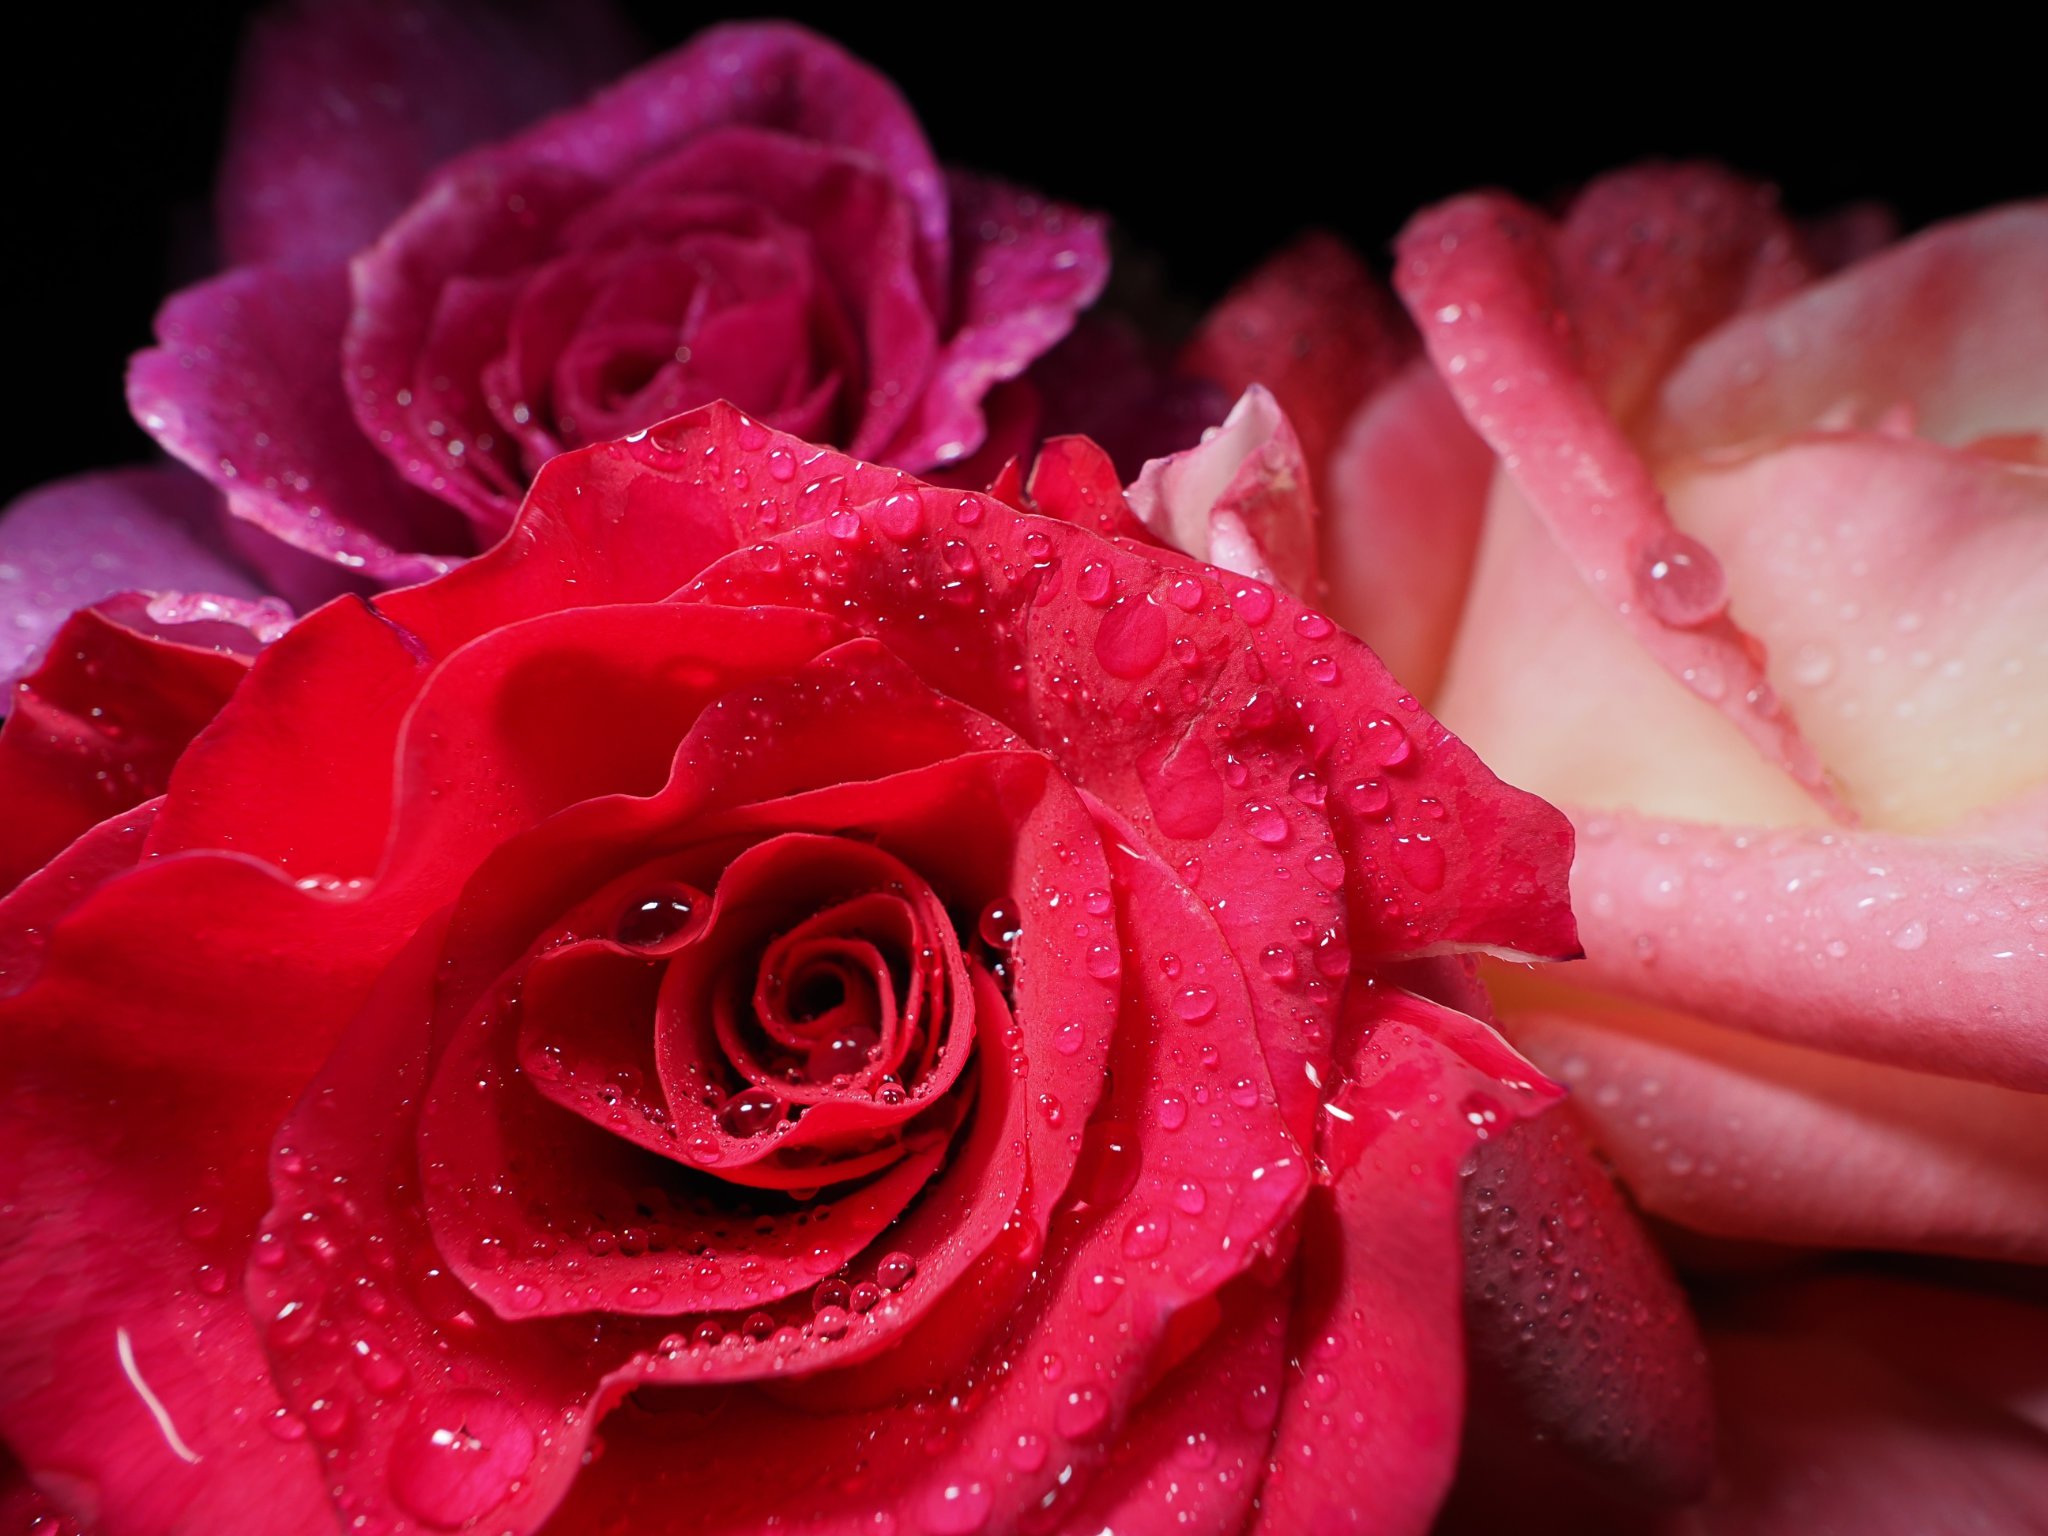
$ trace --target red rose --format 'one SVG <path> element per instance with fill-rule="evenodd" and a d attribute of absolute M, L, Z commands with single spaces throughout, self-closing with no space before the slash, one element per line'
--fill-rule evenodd
<path fill-rule="evenodd" d="M 221 487 L 233 512 L 263 534 L 248 549 L 287 590 L 329 595 L 347 571 L 381 583 L 422 580 L 503 534 L 534 471 L 560 450 L 625 434 L 712 399 L 728 398 L 772 426 L 919 472 L 964 460 L 989 440 L 989 409 L 1022 431 L 1036 410 L 1028 389 L 1000 390 L 1066 333 L 1103 285 L 1108 257 L 1099 220 L 999 182 L 941 168 L 894 85 L 822 38 L 780 23 L 716 27 L 575 108 L 443 163 L 388 229 L 382 209 L 441 157 L 594 76 L 590 29 L 549 14 L 512 21 L 441 7 L 316 8 L 274 20 L 254 38 L 222 190 L 223 244 L 245 264 L 170 299 L 158 319 L 160 346 L 134 359 L 129 394 L 137 418 L 171 452 Z"/>
<path fill-rule="evenodd" d="M 1091 444 L 1057 444 L 1031 480 L 1036 514 L 810 447 L 720 405 L 553 461 L 498 547 L 436 583 L 316 611 L 234 678 L 240 663 L 81 614 L 0 738 L 0 771 L 77 772 L 76 840 L 19 883 L 1 913 L 7 1157 L 0 1201 L 0 1430 L 48 1495 L 106 1532 L 404 1530 L 1233 1530 L 1422 1530 L 1450 1475 L 1461 1411 L 1459 1208 L 1475 1142 L 1517 1147 L 1518 1202 L 1556 1224 L 1625 1372 L 1547 1371 L 1525 1385 L 1574 1445 L 1682 1485 L 1701 1447 L 1692 1335 L 1625 1214 L 1548 1108 L 1556 1093 L 1466 1011 L 1485 1007 L 1458 953 L 1571 954 L 1563 819 L 1492 777 L 1348 636 L 1286 595 L 1146 541 Z M 94 766 L 125 750 L 131 769 L 109 804 Z"/>
<path fill-rule="evenodd" d="M 2042 796 L 2048 784 L 2048 451 L 2048 206 L 2001 208 L 1897 242 L 1871 209 L 1812 226 L 1787 218 L 1768 189 L 1697 165 L 1620 171 L 1587 187 L 1554 222 L 1502 195 L 1466 196 L 1418 216 L 1401 240 L 1395 279 L 1413 326 L 1341 247 L 1312 240 L 1254 276 L 1208 320 L 1189 362 L 1232 387 L 1265 386 L 1208 445 L 1148 470 L 1134 499 L 1181 547 L 1317 591 L 1503 773 L 1556 799 L 1580 831 L 1573 883 L 1588 956 L 1539 979 L 1501 975 L 1503 1031 L 1567 1087 L 1636 1201 L 1693 1231 L 1806 1252 L 1862 1248 L 2048 1263 L 2048 859 Z M 1763 1286 L 1718 1309 L 1725 1479 L 1686 1531 L 1961 1528 L 2030 1529 L 2047 1519 L 2048 1445 L 2008 1366 L 2048 1314 L 1982 1294 L 2010 1280 L 1952 1265 L 1947 1288 L 1863 1279 Z M 1940 1347 L 1888 1347 L 1904 1332 Z"/>

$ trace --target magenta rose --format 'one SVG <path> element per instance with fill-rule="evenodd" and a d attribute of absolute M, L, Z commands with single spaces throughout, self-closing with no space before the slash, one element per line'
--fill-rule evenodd
<path fill-rule="evenodd" d="M 319 202 L 331 179 L 306 171 L 348 156 L 306 122 L 320 107 L 280 93 L 278 75 L 315 99 L 306 55 L 378 78 L 366 32 L 404 32 L 401 7 L 365 23 L 339 7 L 298 15 L 252 57 L 251 97 L 222 198 L 227 248 L 247 263 L 172 298 L 159 317 L 160 346 L 135 358 L 129 392 L 136 417 L 168 450 L 218 485 L 235 515 L 270 538 L 249 545 L 265 571 L 294 591 L 332 592 L 341 572 L 386 584 L 429 577 L 502 535 L 538 466 L 565 449 L 627 434 L 693 406 L 724 398 L 775 427 L 920 473 L 959 463 L 1034 415 L 1030 393 L 1002 390 L 1060 338 L 1103 285 L 1108 259 L 1099 220 L 996 181 L 941 168 L 896 87 L 831 43 L 790 25 L 746 24 L 715 28 L 573 109 L 442 164 L 403 212 L 349 260 L 340 230 L 369 222 L 347 196 L 331 217 Z M 398 167 L 423 161 L 417 132 L 390 146 Z M 320 573 L 276 548 L 276 542 L 340 569 Z M 361 178 L 336 172 L 331 180 L 353 193 Z"/>

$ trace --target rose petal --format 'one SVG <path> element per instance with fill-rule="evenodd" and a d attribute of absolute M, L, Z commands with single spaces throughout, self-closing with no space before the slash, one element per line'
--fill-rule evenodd
<path fill-rule="evenodd" d="M 1077 313 L 1095 301 L 1108 277 L 1109 255 L 1101 218 L 991 179 L 954 172 L 949 174 L 953 255 L 949 332 L 911 416 L 882 447 L 851 446 L 912 466 L 952 463 L 979 449 L 988 434 L 982 402 L 994 386 L 1016 377 L 1070 331 Z"/>
<path fill-rule="evenodd" d="M 2048 1090 L 2043 982 L 2048 979 L 2048 862 L 1997 842 L 1698 826 L 1625 817 L 1585 816 L 1573 886 L 1588 954 L 1586 980 L 1659 1006 L 1691 1012 L 1811 1048 L 2036 1091 Z"/>
<path fill-rule="evenodd" d="M 118 812 L 77 837 L 65 849 L 0 898 L 0 998 L 25 990 L 40 969 L 51 930 L 72 909 L 112 877 L 134 867 L 141 856 L 145 838 L 161 801 L 155 798 Z"/>
<path fill-rule="evenodd" d="M 1419 215 L 1404 235 L 1397 283 L 1451 392 L 1584 580 L 1644 650 L 1723 713 L 1763 753 L 1832 812 L 1841 809 L 1814 753 L 1767 689 L 1753 643 L 1726 615 L 1726 582 L 1710 550 L 1677 534 L 1648 471 L 1577 366 L 1548 306 L 1557 277 L 1549 251 L 1553 238 L 1537 216 L 1503 198 L 1478 194 Z"/>
<path fill-rule="evenodd" d="M 231 1288 L 233 1235 L 249 1192 L 218 1175 L 262 1096 L 218 1081 L 203 1100 L 114 1067 L 84 1076 L 15 1057 L 0 1074 L 9 1110 L 0 1132 L 0 1196 L 10 1211 L 0 1252 L 0 1300 L 11 1322 L 0 1345 L 0 1430 L 58 1506 L 108 1536 L 202 1529 L 244 1536 L 286 1528 L 313 1530 L 330 1517 L 312 1448 L 272 1424 L 280 1403 L 265 1374 L 255 1330 Z M 106 1263 L 105 1254 L 116 1246 L 134 1262 Z"/>
<path fill-rule="evenodd" d="M 1770 677 L 1858 811 L 1875 824 L 1910 831 L 1931 830 L 2048 782 L 2048 690 L 2039 679 L 2048 662 L 2048 474 L 1919 441 L 1872 434 L 1832 434 L 1792 442 L 1739 462 L 1699 464 L 1672 479 L 1673 519 L 1717 551 L 1727 570 L 1733 605 L 1770 651 Z"/>
<path fill-rule="evenodd" d="M 1302 1290 L 1292 1331 L 1291 1367 L 1275 1433 L 1275 1456 L 1260 1498 L 1260 1533 L 1334 1529 L 1395 1533 L 1427 1530 L 1455 1466 L 1463 1395 L 1459 1167 L 1472 1146 L 1480 1104 L 1503 1120 L 1532 1111 L 1555 1094 L 1547 1083 L 1503 1082 L 1480 1051 L 1506 1062 L 1515 1058 L 1496 1041 L 1467 1055 L 1459 1042 L 1483 1028 L 1409 994 L 1358 989 L 1350 997 L 1342 1078 L 1325 1104 L 1316 1147 L 1327 1172 L 1301 1243 Z"/>
<path fill-rule="evenodd" d="M 1556 274 L 1585 372 L 1601 389 L 1609 410 L 1623 423 L 1633 419 L 1683 351 L 1732 313 L 1783 297 L 1801 287 L 1810 277 L 1795 230 L 1778 211 L 1775 190 L 1708 164 L 1629 168 L 1597 178 L 1578 194 L 1555 237 Z"/>
<path fill-rule="evenodd" d="M 2048 1248 L 2039 1214 L 2048 1198 L 2048 1121 L 2041 1096 L 1813 1051 L 1643 1008 L 1609 1004 L 1577 1008 L 1539 1005 L 1508 1010 L 1504 1028 L 1533 1058 L 1572 1088 L 1603 1149 L 1644 1208 L 1700 1230 L 1767 1241 L 1916 1250 L 2040 1261 Z"/>
<path fill-rule="evenodd" d="M 491 7 L 455 0 L 377 0 L 373 4 L 279 6 L 254 17 L 244 46 L 217 197 L 223 247 L 232 263 L 339 261 L 371 242 L 404 207 L 431 169 L 455 152 L 516 129 L 542 113 L 572 102 L 628 65 L 634 52 L 629 29 L 608 6 L 549 0 Z"/>
<path fill-rule="evenodd" d="M 2048 377 L 2040 365 L 2048 326 L 2048 203 L 2021 203 L 1936 227 L 1890 247 L 1767 309 L 1743 316 L 1695 347 L 1662 384 L 1648 436 L 1659 457 L 1667 459 L 1791 435 L 1822 424 L 1869 427 L 1902 402 L 1911 408 L 1917 433 L 1953 446 L 1998 433 L 2039 432 L 2048 424 Z"/>
<path fill-rule="evenodd" d="M 1146 464 L 1128 493 L 1133 510 L 1158 538 L 1196 558 L 1263 581 L 1277 582 L 1307 602 L 1318 599 L 1321 587 L 1317 555 L 1319 515 L 1302 446 L 1271 392 L 1254 383 L 1237 402 L 1221 426 L 1198 446 Z"/>
<path fill-rule="evenodd" d="M 1419 697 L 1431 699 L 1443 678 L 1464 606 L 1495 464 L 1491 451 L 1467 424 L 1440 378 L 1426 360 L 1415 361 L 1375 392 L 1336 437 L 1322 478 L 1321 567 L 1328 585 L 1330 612 L 1346 629 L 1362 638 Z"/>
<path fill-rule="evenodd" d="M 28 877 L 96 823 L 162 793 L 175 763 L 243 681 L 248 659 L 233 653 L 161 640 L 90 608 L 73 616 L 56 635 L 44 664 L 13 687 L 12 709 L 0 731 L 0 799 L 9 809 L 0 843 L 0 891 Z"/>
<path fill-rule="evenodd" d="M 173 295 L 156 317 L 157 346 L 137 353 L 129 364 L 128 395 L 131 412 L 162 446 L 227 494 L 229 510 L 284 542 L 331 562 L 337 569 L 322 597 L 344 589 L 350 573 L 381 582 L 418 582 L 446 570 L 469 547 L 458 520 L 432 498 L 404 486 L 351 420 L 336 357 L 350 306 L 345 276 L 338 266 L 240 269 Z"/>
<path fill-rule="evenodd" d="M 1256 382 L 1271 390 L 1299 437 L 1320 501 L 1329 506 L 1326 465 L 1346 422 L 1411 356 L 1415 347 L 1409 328 L 1377 279 L 1339 239 L 1318 232 L 1306 236 L 1251 274 L 1211 312 L 1182 356 L 1184 369 L 1223 385 L 1235 398 Z"/>
<path fill-rule="evenodd" d="M 0 637 L 0 689 L 32 669 L 49 639 L 71 613 L 119 592 L 137 590 L 207 594 L 225 604 L 261 598 L 261 589 L 220 549 L 219 501 L 200 480 L 174 468 L 108 471 L 54 482 L 19 496 L 0 513 L 0 604 L 8 621 Z"/>
<path fill-rule="evenodd" d="M 1671 1270 L 1588 1149 L 1575 1119 L 1563 1104 L 1494 1129 L 1490 1104 L 1475 1167 L 1465 1183 L 1467 1334 L 1482 1392 L 1501 1386 L 1523 1415 L 1533 1445 L 1552 1443 L 1579 1457 L 1604 1478 L 1663 1503 L 1689 1502 L 1705 1491 L 1713 1463 L 1713 1409 L 1700 1333 Z"/>
<path fill-rule="evenodd" d="M 1672 1530 L 1690 1536 L 1805 1536 L 1817 1530 L 1853 1531 L 1871 1536 L 1911 1536 L 1943 1527 L 2018 1532 L 2048 1523 L 2048 1435 L 1988 1408 L 1926 1387 L 1897 1371 L 1883 1355 L 1836 1341 L 1775 1332 L 1731 1332 L 1713 1343 L 1717 1392 L 1723 1401 L 1724 1485 L 1703 1507 L 1673 1519 Z"/>

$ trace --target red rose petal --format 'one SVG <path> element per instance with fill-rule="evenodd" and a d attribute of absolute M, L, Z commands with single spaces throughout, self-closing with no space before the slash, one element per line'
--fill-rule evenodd
<path fill-rule="evenodd" d="M 1292 1323 L 1291 1369 L 1278 1408 L 1272 1468 L 1260 1497 L 1259 1532 L 1330 1529 L 1419 1534 L 1428 1528 L 1456 1465 L 1463 1396 L 1459 1169 L 1490 1114 L 1503 1125 L 1542 1106 L 1552 1092 L 1480 1025 L 1417 997 L 1387 989 L 1354 988 L 1347 1002 L 1344 1078 L 1331 1084 L 1316 1142 L 1321 1187 L 1312 1200 L 1300 1254 L 1302 1292 Z"/>
<path fill-rule="evenodd" d="M 1665 1502 L 1687 1503 L 1705 1491 L 1713 1457 L 1713 1409 L 1699 1329 L 1669 1268 L 1590 1152 L 1568 1110 L 1556 1105 L 1533 1118 L 1502 1127 L 1486 1138 L 1464 1189 L 1467 1342 L 1484 1385 L 1503 1384 L 1535 1443 L 1553 1443 L 1585 1459 L 1602 1477 Z"/>
<path fill-rule="evenodd" d="M 37 972 L 52 929 L 63 916 L 112 877 L 135 866 L 161 800 L 152 799 L 122 811 L 82 833 L 61 852 L 0 897 L 0 996 L 11 996 L 27 988 Z"/>
<path fill-rule="evenodd" d="M 239 655 L 153 638 L 94 609 L 75 614 L 56 635 L 43 665 L 13 687 L 10 712 L 0 730 L 0 799 L 8 808 L 0 834 L 0 891 L 12 888 L 101 821 L 162 793 L 180 754 L 219 711 L 245 677 L 248 661 Z"/>
<path fill-rule="evenodd" d="M 1758 646 L 1725 615 L 1726 586 L 1712 552 L 1675 530 L 1649 472 L 1579 368 L 1550 305 L 1557 276 L 1551 252 L 1553 236 L 1538 216 L 1504 198 L 1475 194 L 1421 214 L 1404 233 L 1397 283 L 1455 397 L 1581 574 L 1658 662 L 1714 705 L 1766 755 L 1833 813 L 1842 809 L 1813 752 L 1765 684 Z"/>

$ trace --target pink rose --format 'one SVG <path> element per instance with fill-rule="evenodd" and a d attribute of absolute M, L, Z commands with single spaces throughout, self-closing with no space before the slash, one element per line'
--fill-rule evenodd
<path fill-rule="evenodd" d="M 223 490 L 231 511 L 256 531 L 249 552 L 285 590 L 325 596 L 348 572 L 378 584 L 422 580 L 500 537 L 538 466 L 562 450 L 640 430 L 681 410 L 724 397 L 775 426 L 918 472 L 955 464 L 1036 419 L 1028 388 L 1003 388 L 1063 336 L 1102 286 L 1108 260 L 1099 219 L 990 179 L 942 169 L 894 85 L 826 40 L 786 24 L 739 24 L 713 29 L 571 110 L 437 165 L 486 123 L 501 132 L 521 81 L 545 75 L 547 103 L 593 54 L 587 28 L 557 16 L 511 23 L 438 7 L 306 7 L 270 24 L 252 49 L 221 199 L 224 246 L 243 264 L 168 301 L 158 320 L 160 345 L 134 359 L 129 394 L 137 418 L 166 448 Z M 489 87 L 468 78 L 403 57 L 423 29 L 430 60 L 448 62 L 445 34 L 482 33 Z M 386 227 L 394 187 L 412 199 Z M 559 60 L 541 50 L 557 33 L 570 41 Z"/>
<path fill-rule="evenodd" d="M 1564 805 L 1581 833 L 1572 886 L 1588 956 L 1541 978 L 1496 974 L 1506 1034 L 1566 1086 L 1634 1197 L 1651 1213 L 1699 1233 L 1821 1250 L 1855 1248 L 2048 1263 L 2048 472 L 2048 204 L 2007 207 L 1895 242 L 1870 212 L 1801 227 L 1761 188 L 1708 168 L 1623 171 L 1590 185 L 1555 223 L 1501 195 L 1468 195 L 1418 216 L 1401 239 L 1396 283 L 1413 329 L 1340 246 L 1312 240 L 1252 278 L 1207 322 L 1189 362 L 1234 389 L 1262 381 L 1284 412 L 1242 404 L 1238 428 L 1141 477 L 1133 496 L 1150 523 L 1199 553 L 1229 559 L 1248 504 L 1272 527 L 1243 558 L 1315 589 L 1505 775 Z M 1858 1478 L 1939 1465 L 1937 1421 L 1900 1410 L 1881 1454 L 1847 1427 L 1859 1390 L 1803 1397 L 1809 1460 L 1758 1437 L 1758 1417 L 1788 1386 L 1755 1342 L 1716 1346 L 1735 1489 L 1686 1529 L 1777 1530 L 1800 1477 L 1861 1454 Z M 1916 1530 L 1968 1508 L 2002 1531 L 2040 1520 L 2048 1469 L 2035 1412 L 1998 1383 L 1997 1337 L 1962 1293 L 1902 1292 L 1900 1328 L 1947 1328 L 1978 1419 L 2032 1447 L 1997 1475 L 1919 1483 L 1917 1506 L 1880 1491 L 1861 1505 Z M 1816 1307 L 1756 1300 L 1762 1329 L 1820 1361 L 1869 1354 L 1874 1331 L 1801 1334 Z M 1304 486 L 1278 509 L 1255 494 L 1298 461 Z M 1926 1358 L 1856 1366 L 1923 1389 Z"/>

